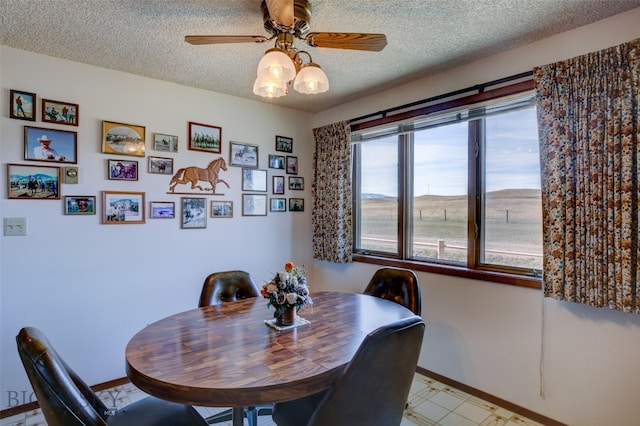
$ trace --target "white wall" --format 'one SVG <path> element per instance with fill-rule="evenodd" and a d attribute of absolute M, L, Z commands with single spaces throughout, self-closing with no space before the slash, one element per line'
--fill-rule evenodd
<path fill-rule="evenodd" d="M 541 291 L 434 274 L 418 273 L 423 293 L 423 313 L 427 327 L 419 365 L 428 369 L 570 425 L 636 425 L 640 416 L 640 406 L 637 402 L 640 391 L 640 318 L 636 315 L 542 299 Z M 630 12 L 459 68 L 317 114 L 313 117 L 314 127 L 351 118 L 526 71 L 534 67 L 612 46 L 640 37 L 640 8 Z M 361 291 L 375 270 L 376 265 L 362 264 L 338 265 L 323 263 L 315 267 L 315 279 L 327 290 Z M 540 374 L 541 342 L 545 342 L 542 381 Z M 546 328 L 542 338 L 543 306 L 547 309 L 544 318 Z M 545 397 L 538 394 L 542 383 L 545 389 Z"/>
<path fill-rule="evenodd" d="M 289 260 L 311 265 L 310 196 L 313 144 L 309 114 L 109 70 L 29 53 L 4 46 L 0 47 L 2 103 L 0 154 L 2 164 L 0 216 L 28 218 L 28 236 L 0 236 L 0 339 L 1 409 L 22 403 L 22 392 L 31 390 L 16 351 L 15 337 L 21 327 L 29 325 L 41 328 L 65 358 L 90 385 L 125 377 L 124 349 L 129 338 L 147 324 L 172 313 L 196 307 L 203 280 L 212 271 L 240 268 L 249 271 L 260 286 Z M 270 213 L 265 217 L 243 217 L 241 213 L 241 168 L 231 167 L 219 176 L 231 184 L 231 189 L 218 185 L 224 196 L 207 196 L 207 207 L 212 199 L 234 201 L 233 219 L 208 219 L 207 229 L 181 230 L 179 220 L 146 219 L 146 225 L 101 225 L 101 190 L 145 191 L 147 201 L 174 201 L 179 212 L 180 195 L 166 194 L 171 176 L 148 174 L 146 158 L 112 156 L 101 153 L 101 120 L 146 125 L 147 155 L 174 157 L 174 169 L 193 165 L 203 167 L 220 155 L 186 150 L 188 121 L 222 126 L 222 155 L 228 162 L 229 140 L 259 145 L 259 167 L 267 170 L 268 154 L 275 153 L 275 134 L 293 137 L 293 155 L 298 156 L 300 176 L 305 177 L 306 191 L 286 191 L 286 197 L 304 197 L 307 202 L 305 213 Z M 64 216 L 62 200 L 7 200 L 6 163 L 53 165 L 23 161 L 23 129 L 24 125 L 78 131 L 79 184 L 61 186 L 62 195 L 97 195 L 97 216 Z M 9 89 L 33 92 L 41 97 L 80 104 L 80 127 L 42 123 L 38 112 L 37 122 L 9 119 Z M 140 180 L 132 182 L 106 180 L 106 159 L 117 158 L 139 160 Z M 149 142 L 155 132 L 179 136 L 178 154 L 153 151 Z M 271 180 L 274 170 L 268 169 L 268 197 L 272 197 Z M 19 401 L 9 399 L 15 392 L 20 396 Z M 183 185 L 175 190 L 184 192 L 189 188 Z"/>

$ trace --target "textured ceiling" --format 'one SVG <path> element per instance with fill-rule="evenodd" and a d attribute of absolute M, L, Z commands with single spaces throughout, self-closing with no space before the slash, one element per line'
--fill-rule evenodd
<path fill-rule="evenodd" d="M 292 90 L 286 97 L 268 100 L 253 95 L 252 88 L 257 64 L 265 50 L 272 47 L 272 43 L 195 46 L 185 43 L 184 35 L 265 35 L 259 0 L 0 0 L 0 42 L 4 45 L 61 58 L 306 111 L 316 112 L 489 55 L 530 43 L 640 6 L 639 0 L 312 0 L 311 31 L 366 32 L 387 34 L 388 44 L 380 53 L 309 47 L 300 43 L 297 47 L 308 51 L 329 77 L 330 91 L 319 95 L 302 95 Z"/>

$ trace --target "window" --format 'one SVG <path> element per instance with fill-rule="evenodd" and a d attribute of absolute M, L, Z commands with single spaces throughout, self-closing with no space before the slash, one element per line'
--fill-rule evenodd
<path fill-rule="evenodd" d="M 357 260 L 367 257 L 383 258 L 390 262 L 408 262 L 416 270 L 421 265 L 437 266 L 439 271 L 473 271 L 507 276 L 537 276 L 542 267 L 542 218 L 537 127 L 534 95 L 531 91 L 481 102 L 459 104 L 452 108 L 446 108 L 447 103 L 430 108 L 436 112 L 405 120 L 352 131 L 354 168 L 354 251 Z"/>

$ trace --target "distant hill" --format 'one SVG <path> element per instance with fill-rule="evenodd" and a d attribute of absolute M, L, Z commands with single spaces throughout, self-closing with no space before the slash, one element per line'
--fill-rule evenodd
<path fill-rule="evenodd" d="M 494 191 L 487 194 L 489 198 L 496 199 L 504 198 L 508 199 L 523 198 L 540 198 L 540 189 L 506 189 L 504 190 Z M 415 198 L 420 199 L 441 199 L 445 198 L 452 199 L 458 199 L 462 197 L 466 197 L 466 195 L 422 195 Z M 394 199 L 397 197 L 394 197 L 382 194 L 372 193 L 363 193 L 361 199 Z"/>

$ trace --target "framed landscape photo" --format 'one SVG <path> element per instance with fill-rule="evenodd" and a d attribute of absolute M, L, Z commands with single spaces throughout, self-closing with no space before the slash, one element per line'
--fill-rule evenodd
<path fill-rule="evenodd" d="M 96 196 L 64 196 L 64 213 L 67 215 L 96 215 Z"/>
<path fill-rule="evenodd" d="M 10 118 L 31 121 L 35 121 L 35 116 L 36 94 L 12 89 L 10 92 L 9 102 L 10 100 Z"/>
<path fill-rule="evenodd" d="M 148 159 L 148 172 L 155 174 L 162 174 L 173 175 L 173 159 L 161 157 L 149 156 Z"/>
<path fill-rule="evenodd" d="M 289 189 L 292 190 L 304 190 L 304 178 L 302 177 L 289 177 Z"/>
<path fill-rule="evenodd" d="M 141 224 L 145 223 L 145 192 L 116 191 L 103 191 L 103 207 L 102 224 Z"/>
<path fill-rule="evenodd" d="M 108 159 L 108 180 L 119 180 L 138 181 L 138 161 L 124 160 Z"/>
<path fill-rule="evenodd" d="M 293 151 L 292 147 L 293 143 L 293 139 L 288 137 L 280 136 L 276 136 L 275 139 L 275 150 L 281 152 L 292 153 Z"/>
<path fill-rule="evenodd" d="M 7 169 L 8 199 L 34 199 L 38 200 L 55 199 L 60 199 L 61 168 L 53 166 L 38 166 L 19 164 L 7 164 Z"/>
<path fill-rule="evenodd" d="M 77 126 L 79 125 L 79 104 L 43 99 L 42 100 L 41 116 L 43 122 L 62 124 Z"/>
<path fill-rule="evenodd" d="M 175 202 L 163 201 L 150 201 L 150 218 L 157 219 L 175 219 Z"/>
<path fill-rule="evenodd" d="M 289 174 L 298 174 L 298 157 L 294 156 L 286 156 L 286 173 Z"/>
<path fill-rule="evenodd" d="M 285 157 L 281 155 L 277 155 L 269 154 L 269 168 L 278 169 L 284 169 L 285 167 Z"/>
<path fill-rule="evenodd" d="M 258 146 L 256 145 L 230 141 L 230 150 L 229 163 L 231 166 L 235 166 L 257 168 L 258 166 Z"/>
<path fill-rule="evenodd" d="M 270 211 L 275 212 L 285 212 L 286 210 L 286 199 L 284 198 L 271 198 L 270 201 Z"/>
<path fill-rule="evenodd" d="M 77 132 L 53 129 L 24 126 L 24 159 L 32 161 L 42 161 L 77 164 Z"/>
<path fill-rule="evenodd" d="M 102 121 L 102 152 L 108 154 L 116 154 L 143 157 L 145 156 L 146 130 L 144 126 L 106 121 Z"/>
<path fill-rule="evenodd" d="M 215 201 L 211 201 L 211 218 L 233 218 L 233 201 L 217 201 L 213 200 Z"/>
<path fill-rule="evenodd" d="M 206 228 L 207 224 L 206 205 L 206 198 L 200 197 L 181 197 L 181 228 L 186 229 L 199 229 Z"/>
<path fill-rule="evenodd" d="M 189 122 L 189 136 L 188 149 L 198 151 L 202 151 L 214 153 L 221 153 L 221 127 L 198 123 Z"/>
<path fill-rule="evenodd" d="M 275 194 L 283 194 L 285 193 L 284 176 L 272 176 L 272 193 Z"/>
<path fill-rule="evenodd" d="M 154 142 L 153 149 L 159 151 L 174 152 L 178 152 L 178 138 L 177 136 L 158 133 L 154 133 Z"/>
<path fill-rule="evenodd" d="M 304 211 L 304 199 L 300 198 L 289 198 L 289 211 L 297 211 L 301 212 Z"/>
<path fill-rule="evenodd" d="M 254 191 L 267 192 L 267 170 L 256 169 L 248 168 L 243 168 L 242 179 L 242 191 Z"/>
<path fill-rule="evenodd" d="M 242 216 L 267 216 L 267 195 L 247 194 L 242 194 Z"/>

